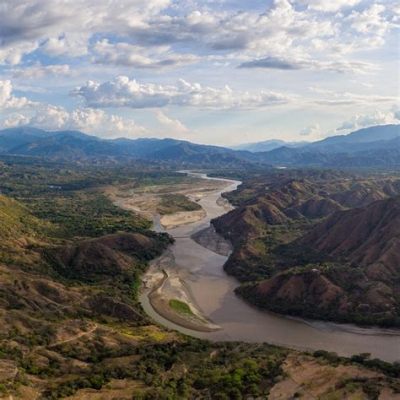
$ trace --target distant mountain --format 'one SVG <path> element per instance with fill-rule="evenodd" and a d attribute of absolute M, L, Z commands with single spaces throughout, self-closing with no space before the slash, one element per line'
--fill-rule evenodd
<path fill-rule="evenodd" d="M 284 165 L 307 166 L 350 167 L 396 167 L 400 166 L 400 125 L 385 125 L 383 126 L 376 126 L 359 130 L 347 135 L 334 136 L 296 148 L 291 148 L 286 146 L 278 148 L 268 152 L 261 153 L 257 153 L 260 162 Z"/>
<path fill-rule="evenodd" d="M 86 161 L 98 159 L 105 160 L 122 161 L 132 159 L 174 163 L 179 164 L 214 165 L 212 166 L 247 164 L 252 158 L 251 153 L 234 151 L 234 150 L 221 147 L 196 144 L 186 141 L 171 139 L 125 139 L 105 140 L 76 131 L 66 131 L 50 132 L 33 128 L 24 127 L 8 129 L 0 131 L 0 154 L 42 157 L 50 159 L 70 161 Z"/>
<path fill-rule="evenodd" d="M 282 140 L 275 139 L 268 140 L 259 142 L 249 143 L 239 145 L 231 147 L 232 149 L 237 150 L 241 150 L 253 152 L 255 153 L 260 152 L 265 152 L 273 150 L 284 146 L 289 147 L 300 147 L 309 143 L 307 142 L 286 142 Z"/>
<path fill-rule="evenodd" d="M 123 162 L 131 160 L 138 160 L 174 164 L 178 166 L 231 167 L 254 165 L 306 166 L 319 167 L 361 167 L 394 168 L 400 167 L 400 125 L 386 125 L 363 129 L 347 135 L 335 136 L 316 142 L 306 144 L 296 143 L 285 143 L 284 147 L 279 140 L 269 141 L 248 145 L 248 150 L 236 150 L 216 146 L 197 144 L 187 141 L 172 139 L 122 139 L 106 140 L 77 131 L 65 131 L 51 132 L 29 127 L 13 128 L 0 131 L 0 155 L 19 155 L 45 158 L 51 160 L 89 162 Z M 263 146 L 269 148 L 280 146 L 269 151 L 261 151 Z"/>
<path fill-rule="evenodd" d="M 329 137 L 323 140 L 310 144 L 311 147 L 322 147 L 332 145 L 341 144 L 343 145 L 348 144 L 352 144 L 367 143 L 391 140 L 400 137 L 400 125 L 390 124 L 386 125 L 374 126 L 358 130 L 347 135 L 340 135 Z"/>

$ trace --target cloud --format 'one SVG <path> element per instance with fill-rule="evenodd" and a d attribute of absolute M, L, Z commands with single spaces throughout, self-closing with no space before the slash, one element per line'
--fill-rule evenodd
<path fill-rule="evenodd" d="M 23 55 L 38 51 L 53 56 L 87 57 L 97 62 L 148 68 L 183 65 L 211 55 L 233 56 L 239 58 L 266 59 L 265 55 L 300 54 L 305 58 L 314 59 L 312 42 L 328 42 L 332 47 L 356 48 L 353 44 L 349 47 L 347 42 L 359 42 L 371 37 L 371 29 L 379 31 L 379 39 L 394 25 L 388 22 L 381 5 L 376 5 L 352 12 L 349 16 L 325 14 L 324 11 L 337 11 L 345 7 L 350 8 L 359 3 L 359 0 L 302 0 L 296 3 L 307 5 L 306 9 L 301 9 L 288 0 L 275 0 L 262 12 L 243 5 L 240 9 L 215 6 L 211 3 L 174 1 L 170 0 L 112 0 L 82 0 L 78 2 L 56 0 L 3 0 L 0 10 L 0 62 L 15 64 L 21 63 Z M 155 52 L 145 53 L 148 48 L 156 48 Z M 350 35 L 350 28 L 357 33 Z M 139 55 L 135 49 L 140 49 Z M 391 14 L 396 12 L 394 7 Z"/>
<path fill-rule="evenodd" d="M 302 69 L 302 64 L 294 61 L 289 61 L 282 58 L 274 57 L 270 56 L 265 58 L 250 61 L 240 64 L 239 68 L 259 68 L 274 69 L 291 70 Z"/>
<path fill-rule="evenodd" d="M 86 131 L 101 136 L 111 137 L 130 136 L 134 137 L 147 133 L 146 129 L 136 124 L 134 120 L 123 118 L 117 115 L 109 114 L 102 110 L 87 107 L 79 108 L 69 111 L 62 107 L 48 104 L 33 102 L 24 97 L 17 97 L 13 95 L 13 89 L 11 81 L 0 81 L 0 108 L 3 112 L 4 118 L 2 124 L 5 127 L 28 125 L 50 130 L 69 129 L 76 129 Z"/>
<path fill-rule="evenodd" d="M 335 131 L 341 131 L 345 130 L 348 131 L 376 125 L 395 124 L 400 124 L 400 113 L 398 108 L 394 107 L 391 111 L 386 112 L 377 110 L 373 113 L 362 115 L 355 115 L 350 119 L 342 123 Z"/>
<path fill-rule="evenodd" d="M 22 56 L 39 48 L 51 55 L 60 55 L 81 56 L 87 54 L 91 36 L 99 32 L 106 33 L 128 33 L 132 28 L 143 25 L 144 21 L 162 10 L 169 5 L 170 0 L 138 0 L 134 1 L 120 0 L 115 0 L 111 2 L 107 0 L 84 0 L 77 2 L 72 1 L 48 0 L 3 0 L 0 9 L 0 53 L 1 61 L 15 64 L 21 61 Z"/>
<path fill-rule="evenodd" d="M 361 94 L 349 92 L 337 92 L 323 89 L 315 87 L 309 87 L 310 91 L 319 95 L 319 97 L 310 101 L 315 104 L 324 106 L 359 105 L 366 106 L 375 105 L 378 103 L 392 103 L 396 101 L 396 98 L 391 96 L 384 96 L 372 94 Z"/>
<path fill-rule="evenodd" d="M 340 73 L 345 73 L 349 72 L 356 73 L 361 73 L 372 70 L 373 66 L 368 63 L 357 61 L 343 61 L 339 60 L 323 61 L 296 59 L 289 59 L 274 57 L 268 57 L 246 62 L 240 64 L 239 68 L 262 68 L 269 69 L 292 70 L 300 70 L 304 69 L 335 72 Z"/>
<path fill-rule="evenodd" d="M 146 134 L 146 129 L 138 125 L 131 119 L 126 119 L 116 115 L 110 115 L 102 110 L 87 108 L 79 108 L 70 112 L 61 107 L 52 105 L 40 105 L 32 115 L 21 113 L 11 115 L 2 123 L 6 127 L 25 125 L 32 126 L 48 130 L 79 130 L 93 134 L 97 136 L 109 138 L 126 137 L 137 137 Z"/>
<path fill-rule="evenodd" d="M 179 54 L 162 51 L 163 49 L 156 51 L 152 51 L 151 54 L 146 55 L 150 51 L 146 48 L 126 43 L 110 43 L 106 38 L 96 43 L 93 48 L 93 62 L 101 64 L 109 64 L 148 69 L 157 69 L 161 68 L 174 67 L 191 64 L 197 61 L 199 58 L 191 54 Z"/>
<path fill-rule="evenodd" d="M 140 83 L 125 76 L 118 76 L 114 80 L 101 83 L 90 81 L 72 91 L 72 95 L 83 98 L 87 106 L 96 108 L 111 107 L 152 108 L 158 108 L 170 105 L 215 109 L 229 109 L 242 108 L 246 109 L 270 106 L 288 103 L 291 99 L 288 95 L 267 91 L 261 91 L 254 93 L 244 91 L 233 91 L 230 87 L 216 88 L 204 86 L 198 83 L 190 83 L 182 79 L 174 85 L 160 85 L 152 83 Z"/>
<path fill-rule="evenodd" d="M 29 106 L 35 104 L 29 100 L 25 97 L 18 97 L 13 95 L 13 88 L 12 84 L 10 80 L 0 80 L 0 110 L 11 109 L 18 109 Z"/>
<path fill-rule="evenodd" d="M 164 127 L 168 129 L 167 135 L 169 136 L 174 135 L 179 135 L 188 133 L 188 129 L 182 122 L 177 119 L 170 118 L 170 117 L 166 115 L 163 111 L 157 109 L 156 113 L 156 117 L 157 119 L 160 123 Z"/>
<path fill-rule="evenodd" d="M 71 76 L 72 72 L 69 65 L 64 64 L 56 65 L 47 65 L 45 66 L 38 63 L 31 66 L 22 68 L 15 68 L 12 72 L 13 78 L 33 79 L 37 79 L 50 76 Z"/>
<path fill-rule="evenodd" d="M 361 0 L 300 0 L 299 3 L 307 6 L 309 9 L 314 10 L 326 12 L 334 12 L 338 11 L 343 8 L 349 8 L 353 7 L 361 2 Z"/>
<path fill-rule="evenodd" d="M 319 124 L 314 124 L 307 127 L 300 131 L 300 135 L 303 136 L 318 136 L 321 132 L 321 128 Z"/>
<path fill-rule="evenodd" d="M 366 45 L 370 49 L 374 47 L 378 47 L 383 45 L 385 41 L 385 37 L 389 30 L 396 26 L 390 20 L 390 16 L 384 14 L 387 10 L 383 4 L 372 4 L 370 7 L 361 11 L 353 11 L 350 15 L 345 18 L 345 23 L 348 23 L 354 32 L 353 36 L 363 38 L 360 42 L 361 45 Z"/>

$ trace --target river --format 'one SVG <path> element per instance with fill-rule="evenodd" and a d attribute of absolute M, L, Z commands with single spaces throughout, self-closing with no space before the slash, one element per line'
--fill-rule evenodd
<path fill-rule="evenodd" d="M 143 290 L 140 297 L 141 303 L 148 315 L 161 324 L 167 327 L 195 337 L 216 341 L 266 342 L 300 350 L 320 350 L 332 351 L 344 356 L 362 353 L 371 353 L 372 356 L 389 362 L 400 361 L 400 330 L 388 330 L 377 328 L 362 328 L 347 324 L 338 324 L 320 321 L 309 321 L 286 317 L 259 310 L 249 305 L 235 295 L 234 290 L 239 283 L 224 272 L 223 266 L 228 257 L 219 255 L 198 244 L 189 237 L 193 234 L 209 226 L 210 220 L 225 213 L 227 209 L 216 203 L 222 192 L 234 191 L 241 182 L 225 180 L 228 186 L 224 190 L 212 192 L 203 197 L 199 202 L 208 215 L 203 220 L 168 230 L 169 234 L 175 238 L 175 242 L 171 249 L 175 258 L 176 266 L 190 291 L 197 306 L 212 322 L 222 328 L 216 332 L 200 332 L 187 329 L 173 323 L 159 315 L 152 307 L 148 298 L 149 290 Z M 212 179 L 203 174 L 192 174 L 205 179 Z"/>

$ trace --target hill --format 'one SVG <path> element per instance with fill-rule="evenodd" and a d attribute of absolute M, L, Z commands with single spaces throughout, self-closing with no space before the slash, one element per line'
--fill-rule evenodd
<path fill-rule="evenodd" d="M 271 258 L 271 249 L 280 243 L 289 241 L 302 233 L 317 221 L 330 215 L 334 212 L 356 207 L 363 207 L 377 200 L 381 200 L 400 194 L 400 181 L 394 177 L 381 178 L 358 176 L 330 171 L 309 171 L 305 170 L 296 174 L 290 170 L 281 172 L 268 173 L 258 178 L 245 181 L 237 191 L 227 195 L 230 201 L 237 205 L 235 209 L 224 215 L 212 221 L 217 231 L 234 244 L 234 250 L 225 265 L 225 270 L 244 282 L 270 276 L 272 266 L 275 262 Z"/>
<path fill-rule="evenodd" d="M 89 282 L 124 275 L 129 276 L 130 273 L 143 271 L 146 261 L 160 255 L 170 241 L 161 244 L 158 237 L 141 233 L 117 233 L 104 236 L 46 250 L 47 257 L 51 261 L 54 268 L 62 275 L 72 279 L 78 279 L 85 282 Z"/>
<path fill-rule="evenodd" d="M 301 147 L 291 148 L 286 146 L 275 149 L 271 151 L 257 154 L 261 162 L 284 165 L 324 166 L 329 167 L 368 167 L 372 168 L 393 167 L 400 167 L 400 125 L 383 125 L 362 129 L 346 135 L 335 136 L 316 142 L 311 143 Z"/>
<path fill-rule="evenodd" d="M 277 272 L 270 278 L 261 282 L 240 288 L 238 292 L 251 302 L 277 312 L 305 317 L 363 323 L 372 323 L 390 326 L 400 326 L 400 268 L 400 196 L 374 202 L 364 207 L 336 212 L 317 225 L 309 232 L 294 241 L 275 249 Z"/>
<path fill-rule="evenodd" d="M 32 266 L 38 262 L 39 256 L 32 248 L 42 245 L 47 242 L 46 235 L 55 229 L 49 222 L 43 221 L 33 216 L 29 209 L 25 206 L 17 201 L 0 194 L 0 262 L 6 262 L 9 264 L 18 264 L 26 266 Z"/>

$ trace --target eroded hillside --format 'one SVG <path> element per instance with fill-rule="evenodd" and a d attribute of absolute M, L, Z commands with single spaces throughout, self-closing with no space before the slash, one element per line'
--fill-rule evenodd
<path fill-rule="evenodd" d="M 321 173 L 306 171 L 293 178 L 287 172 L 270 175 L 254 181 L 248 181 L 236 192 L 228 196 L 237 204 L 237 208 L 213 222 L 216 229 L 230 239 L 234 245 L 234 251 L 224 268 L 241 281 L 249 283 L 238 289 L 238 293 L 251 302 L 277 312 L 316 318 L 396 326 L 400 324 L 399 282 L 398 254 L 400 235 L 398 228 L 400 181 L 396 176 L 357 176 L 327 172 Z"/>

